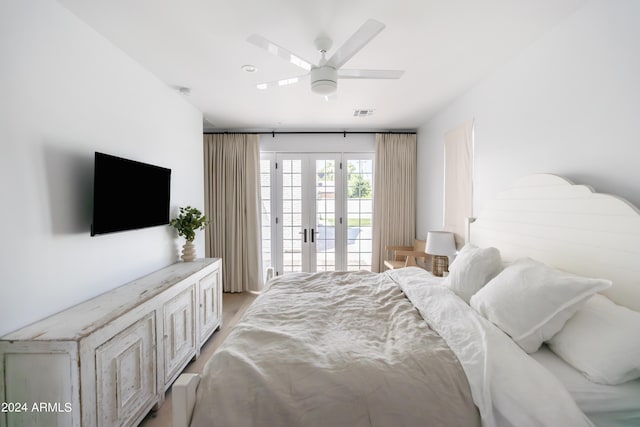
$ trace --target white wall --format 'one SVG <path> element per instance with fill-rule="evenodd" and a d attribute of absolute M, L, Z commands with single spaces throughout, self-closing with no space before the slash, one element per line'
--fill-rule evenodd
<path fill-rule="evenodd" d="M 345 138 L 344 134 L 275 134 L 275 136 L 264 134 L 260 136 L 260 145 L 261 151 L 274 152 L 375 152 L 375 134 L 351 134 L 347 133 Z"/>
<path fill-rule="evenodd" d="M 180 205 L 203 206 L 202 136 L 201 114 L 177 94 L 53 0 L 15 0 L 0 2 L 0 237 L 0 336 L 11 331 L 176 261 L 179 241 L 168 226 L 90 237 L 94 150 L 172 168 L 172 216 Z M 204 236 L 197 236 L 198 253 L 204 254 Z"/>
<path fill-rule="evenodd" d="M 590 2 L 520 54 L 428 121 L 418 132 L 419 181 L 422 185 L 418 202 L 418 236 L 425 237 L 427 230 L 442 227 L 443 144 L 444 133 L 471 118 L 475 118 L 474 215 L 478 214 L 484 200 L 493 196 L 520 176 L 538 172 L 559 174 L 577 183 L 590 185 L 600 192 L 617 194 L 640 206 L 640 27 L 640 2 L 633 0 L 595 0 Z"/>

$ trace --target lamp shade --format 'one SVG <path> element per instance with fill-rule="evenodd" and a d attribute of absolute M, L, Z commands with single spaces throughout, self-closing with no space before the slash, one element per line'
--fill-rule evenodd
<path fill-rule="evenodd" d="M 453 255 L 456 250 L 454 236 L 452 232 L 438 231 L 429 231 L 427 237 L 425 252 L 432 255 L 445 256 Z"/>

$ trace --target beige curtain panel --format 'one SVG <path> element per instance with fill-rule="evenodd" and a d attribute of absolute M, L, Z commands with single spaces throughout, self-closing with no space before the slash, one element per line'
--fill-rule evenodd
<path fill-rule="evenodd" d="M 415 134 L 376 134 L 374 194 L 373 240 L 372 271 L 377 272 L 384 271 L 384 262 L 387 245 L 413 246 L 416 226 L 416 171 L 417 139 Z"/>
<path fill-rule="evenodd" d="M 466 218 L 473 216 L 473 185 L 472 181 L 473 171 L 473 119 L 444 134 L 445 136 L 445 177 L 444 200 L 444 229 L 454 233 L 457 247 L 464 245 L 466 222 Z"/>
<path fill-rule="evenodd" d="M 227 292 L 259 291 L 262 284 L 260 186 L 260 152 L 258 135 L 252 134 L 204 134 L 205 200 L 205 214 L 212 220 L 212 224 L 205 229 L 205 240 L 206 256 L 222 258 L 223 290 Z"/>

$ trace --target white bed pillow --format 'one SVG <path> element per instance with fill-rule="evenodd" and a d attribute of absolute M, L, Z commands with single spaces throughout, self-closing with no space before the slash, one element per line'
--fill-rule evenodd
<path fill-rule="evenodd" d="M 602 295 L 595 295 L 588 300 L 553 338 L 548 343 L 551 350 L 593 382 L 610 385 L 617 385 L 640 377 L 640 313 L 618 305 Z"/>
<path fill-rule="evenodd" d="M 472 244 L 466 244 L 458 254 L 449 268 L 449 274 L 445 282 L 451 289 L 455 293 L 466 302 L 469 303 L 470 298 L 501 270 L 501 260 L 499 250 L 493 247 L 487 248 L 480 248 Z"/>
<path fill-rule="evenodd" d="M 515 342 L 528 353 L 536 352 L 541 344 L 554 336 L 589 297 L 598 292 L 611 286 L 611 282 L 607 280 L 587 278 L 560 271 L 532 259 L 526 258 L 517 261 L 507 267 L 471 298 L 470 305 L 482 315 L 512 337 Z"/>

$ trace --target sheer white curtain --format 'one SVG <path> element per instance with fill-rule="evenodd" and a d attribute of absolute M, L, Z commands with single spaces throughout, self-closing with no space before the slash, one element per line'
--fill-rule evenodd
<path fill-rule="evenodd" d="M 415 134 L 376 134 L 376 143 L 374 185 L 373 248 L 372 261 L 372 271 L 377 272 L 384 271 L 385 246 L 392 245 L 413 246 L 416 226 L 415 216 L 416 208 L 416 161 L 417 139 Z"/>
<path fill-rule="evenodd" d="M 225 292 L 240 292 L 260 289 L 262 284 L 261 255 L 260 174 L 260 151 L 258 134 L 206 134 L 204 138 L 205 196 L 205 213 L 212 221 L 211 225 L 205 229 L 205 240 L 206 256 L 222 258 L 223 288 Z"/>
<path fill-rule="evenodd" d="M 444 146 L 445 152 L 445 174 L 444 197 L 444 229 L 454 233 L 457 247 L 461 247 L 464 243 L 466 223 L 466 218 L 472 217 L 473 193 L 473 185 L 472 181 L 473 171 L 473 119 L 446 133 Z"/>

